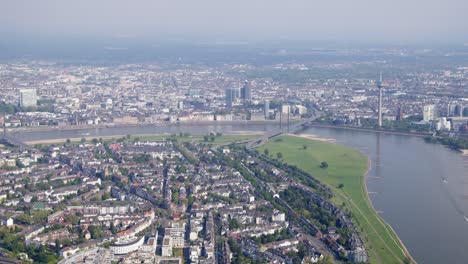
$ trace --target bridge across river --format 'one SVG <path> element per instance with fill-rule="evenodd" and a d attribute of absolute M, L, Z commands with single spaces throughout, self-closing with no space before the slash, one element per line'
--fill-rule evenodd
<path fill-rule="evenodd" d="M 35 149 L 31 146 L 19 140 L 12 135 L 6 134 L 4 132 L 4 134 L 0 136 L 0 144 L 6 145 L 7 146 L 18 147 L 22 149 L 29 150 L 33 150 Z"/>
<path fill-rule="evenodd" d="M 255 139 L 248 141 L 246 145 L 248 149 L 251 149 L 256 148 L 268 142 L 268 141 L 285 133 L 295 133 L 302 129 L 305 125 L 311 122 L 320 117 L 321 117 L 321 113 L 318 113 L 309 118 L 304 119 L 299 122 L 292 125 L 284 129 L 283 127 L 282 129 L 275 131 L 273 131 L 262 136 L 261 138 Z"/>

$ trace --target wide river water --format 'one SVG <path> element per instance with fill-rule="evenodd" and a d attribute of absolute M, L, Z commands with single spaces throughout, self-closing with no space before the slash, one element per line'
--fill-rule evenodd
<path fill-rule="evenodd" d="M 372 161 L 372 167 L 367 179 L 367 186 L 374 207 L 394 229 L 417 262 L 422 263 L 468 263 L 468 217 L 468 190 L 468 158 L 464 157 L 458 152 L 437 144 L 429 144 L 416 137 L 330 128 L 311 128 L 302 132 L 336 140 L 340 144 L 348 145 L 368 155 Z M 204 134 L 209 132 L 271 131 L 279 128 L 272 124 L 255 125 L 247 124 L 239 125 L 180 125 L 144 127 L 109 128 L 39 132 L 26 132 L 16 135 L 23 140 L 36 140 L 62 138 L 77 138 L 85 136 L 132 135 L 188 132 L 192 134 Z"/>

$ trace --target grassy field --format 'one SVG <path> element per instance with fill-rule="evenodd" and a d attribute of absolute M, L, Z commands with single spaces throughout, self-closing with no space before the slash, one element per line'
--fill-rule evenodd
<path fill-rule="evenodd" d="M 363 176 L 367 170 L 368 161 L 366 156 L 351 148 L 336 144 L 318 141 L 292 136 L 282 136 L 269 142 L 258 149 L 262 154 L 267 148 L 270 156 L 276 158 L 278 153 L 282 153 L 282 160 L 287 163 L 298 167 L 308 172 L 314 177 L 331 188 L 336 195 L 332 200 L 336 205 L 343 206 L 350 210 L 353 216 L 353 220 L 357 225 L 370 251 L 371 263 L 401 263 L 409 261 L 406 254 L 404 247 L 392 229 L 381 218 L 374 210 L 367 196 L 365 189 L 364 180 Z M 328 162 L 328 168 L 320 168 L 321 162 Z M 338 188 L 342 184 L 342 188 Z"/>
<path fill-rule="evenodd" d="M 213 142 L 210 137 L 206 143 L 211 145 L 216 146 L 242 141 L 259 137 L 259 135 L 252 134 L 246 135 L 225 135 L 215 136 Z M 156 134 L 152 135 L 131 135 L 130 140 L 137 138 L 141 140 L 155 141 L 159 140 L 163 140 L 167 139 L 172 138 L 171 135 L 165 134 Z M 176 135 L 178 136 L 173 137 L 180 142 L 204 142 L 204 135 L 196 135 L 182 136 Z M 63 144 L 68 139 L 52 139 L 50 140 L 41 140 L 25 142 L 28 144 L 35 145 Z M 96 139 L 102 138 L 103 142 L 111 142 L 118 139 L 125 137 L 125 135 L 117 135 L 113 136 L 93 137 L 84 137 L 86 141 L 90 141 Z M 70 138 L 71 143 L 77 144 L 81 142 L 81 138 Z"/>
<path fill-rule="evenodd" d="M 259 136 L 252 134 L 250 135 L 225 135 L 215 136 L 213 141 L 210 140 L 210 137 L 208 137 L 208 141 L 205 143 L 212 145 L 222 145 L 246 140 L 256 138 Z M 198 135 L 180 136 L 178 135 L 174 137 L 180 142 L 204 142 L 204 135 Z M 141 136 L 135 135 L 130 138 L 138 138 L 142 140 L 161 140 L 166 139 L 172 137 L 170 135 L 166 135 L 145 135 Z"/>
<path fill-rule="evenodd" d="M 173 257 L 179 257 L 183 259 L 184 255 L 183 252 L 183 248 L 173 248 L 173 249 L 172 253 Z"/>

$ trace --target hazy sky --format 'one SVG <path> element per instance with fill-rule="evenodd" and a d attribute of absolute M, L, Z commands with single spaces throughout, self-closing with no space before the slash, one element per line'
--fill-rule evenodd
<path fill-rule="evenodd" d="M 382 42 L 431 41 L 435 40 L 451 42 L 468 42 L 468 0 L 295 0 L 165 0 L 135 0 L 131 1 L 113 0 L 40 0 L 11 0 L 0 0 L 0 32 L 12 35 L 45 35 L 82 36 L 92 35 L 142 37 L 150 38 L 158 36 L 171 35 L 180 37 L 189 36 L 201 36 L 213 38 L 227 38 L 245 40 L 284 38 L 310 40 L 356 40 Z"/>

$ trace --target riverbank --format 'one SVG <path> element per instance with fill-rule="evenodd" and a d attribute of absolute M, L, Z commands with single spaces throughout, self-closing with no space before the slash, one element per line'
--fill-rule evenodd
<path fill-rule="evenodd" d="M 83 138 L 88 141 L 95 139 L 101 139 L 105 141 L 108 141 L 125 137 L 128 135 L 111 135 L 109 136 L 98 136 L 100 137 L 92 136 L 79 137 L 67 138 L 62 138 L 42 140 L 25 141 L 24 143 L 30 145 L 40 145 L 59 144 L 63 144 L 69 140 L 72 142 L 80 142 Z M 233 131 L 225 134 L 224 135 L 215 137 L 215 143 L 224 143 L 232 141 L 232 142 L 246 140 L 265 134 L 265 132 L 255 131 Z M 144 134 L 130 135 L 134 138 L 138 138 L 144 140 L 163 140 L 170 137 L 171 135 L 167 133 L 163 134 Z M 191 140 L 203 140 L 203 135 L 190 135 L 188 136 L 182 136 L 184 137 L 177 136 L 178 139 Z"/>
<path fill-rule="evenodd" d="M 384 226 L 388 226 L 390 228 L 391 232 L 395 236 L 398 241 L 398 242 L 402 247 L 404 251 L 406 256 L 413 263 L 417 263 L 411 255 L 409 251 L 404 244 L 391 225 L 384 220 L 377 211 L 373 204 L 371 199 L 369 195 L 369 192 L 367 186 L 367 180 L 370 172 L 372 168 L 372 163 L 371 159 L 369 155 L 367 155 L 361 151 L 359 151 L 361 154 L 367 157 L 367 169 L 364 175 L 363 176 L 364 180 L 363 181 L 363 190 L 367 197 L 367 200 L 370 205 L 381 221 Z"/>
<path fill-rule="evenodd" d="M 312 140 L 315 140 L 325 142 L 336 143 L 336 140 L 332 138 L 326 138 L 320 137 L 316 135 L 310 134 L 304 134 L 298 133 L 300 134 L 287 134 L 288 136 L 292 136 L 296 137 L 305 138 Z"/>
<path fill-rule="evenodd" d="M 353 130 L 370 132 L 374 132 L 386 134 L 404 135 L 408 136 L 421 137 L 425 137 L 429 135 L 433 135 L 430 133 L 423 133 L 409 132 L 405 132 L 386 130 L 376 129 L 364 128 L 352 126 L 336 125 L 332 125 L 317 123 L 312 122 L 308 124 L 308 126 L 313 127 L 318 127 L 331 128 L 342 129 Z"/>
<path fill-rule="evenodd" d="M 177 126 L 195 126 L 218 125 L 279 125 L 279 120 L 244 120 L 242 121 L 208 121 L 186 122 L 170 122 L 148 123 L 126 124 L 114 124 L 86 125 L 78 125 L 56 126 L 23 127 L 13 128 L 7 128 L 7 133 L 24 132 L 43 132 L 60 130 L 65 131 L 81 130 L 92 129 L 115 128 L 121 128 L 144 127 L 154 127 Z M 289 123 L 293 124 L 298 122 L 298 120 L 293 120 Z M 284 120 L 283 123 L 284 126 Z"/>
<path fill-rule="evenodd" d="M 282 153 L 283 161 L 296 166 L 308 172 L 315 178 L 331 188 L 335 194 L 332 202 L 351 211 L 351 215 L 363 238 L 369 251 L 371 263 L 401 263 L 411 259 L 407 250 L 392 228 L 382 220 L 373 207 L 368 195 L 365 179 L 371 167 L 367 156 L 349 147 L 328 142 L 313 140 L 295 135 L 297 136 L 282 136 L 275 140 L 270 141 L 258 150 L 262 152 L 267 148 L 270 154 L 275 157 L 276 153 Z M 329 167 L 325 169 L 320 167 L 320 163 L 324 161 L 328 163 Z"/>
<path fill-rule="evenodd" d="M 428 137 L 432 137 L 432 133 L 424 133 L 402 132 L 385 130 L 373 129 L 362 128 L 350 126 L 343 126 L 331 125 L 316 123 L 311 123 L 307 126 L 314 127 L 330 128 L 339 129 L 354 130 L 359 131 L 372 132 L 386 134 L 400 135 L 417 137 L 426 139 Z M 463 156 L 468 157 L 468 149 L 458 148 L 453 146 L 452 149 L 460 151 Z M 444 143 L 437 140 L 437 143 L 441 144 L 445 146 L 451 147 L 449 144 L 444 144 Z"/>

